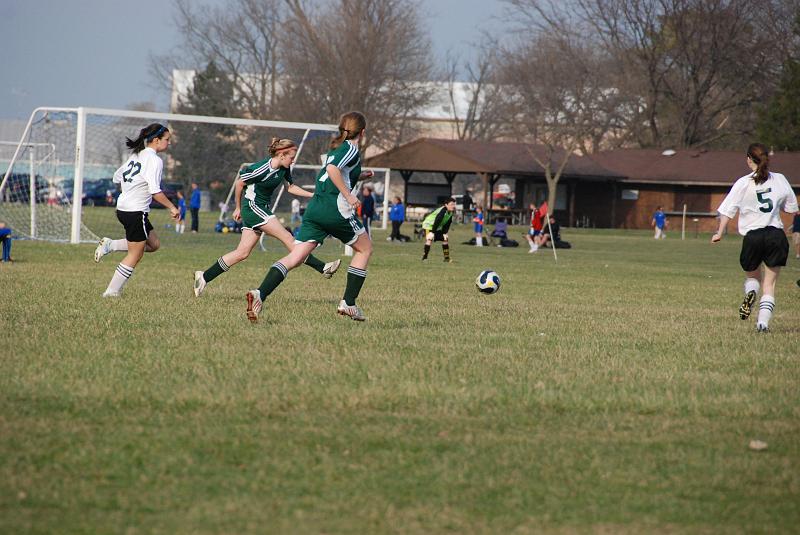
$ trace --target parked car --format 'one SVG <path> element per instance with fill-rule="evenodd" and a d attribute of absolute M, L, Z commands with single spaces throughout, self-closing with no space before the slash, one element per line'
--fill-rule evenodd
<path fill-rule="evenodd" d="M 11 202 L 19 202 L 26 203 L 30 202 L 30 175 L 27 173 L 13 173 L 9 175 L 7 183 L 2 193 L 4 200 Z M 47 201 L 49 190 L 47 182 L 42 176 L 36 174 L 35 179 L 35 198 L 37 203 L 43 203 Z M 0 174 L 0 181 L 2 181 L 2 174 Z"/>
<path fill-rule="evenodd" d="M 161 184 L 162 188 L 162 191 L 165 195 L 173 204 L 177 206 L 178 201 L 177 192 L 179 191 L 183 192 L 185 186 L 181 183 L 173 182 L 165 182 Z M 157 202 L 153 201 L 151 204 L 151 208 L 163 208 L 163 206 Z"/>
<path fill-rule="evenodd" d="M 111 178 L 101 178 L 103 179 L 89 180 L 84 181 L 82 195 L 82 205 L 89 206 L 115 206 L 117 198 L 120 192 L 118 187 Z M 70 182 L 61 185 L 61 196 L 67 198 L 61 202 L 72 202 L 74 189 L 74 184 Z"/>

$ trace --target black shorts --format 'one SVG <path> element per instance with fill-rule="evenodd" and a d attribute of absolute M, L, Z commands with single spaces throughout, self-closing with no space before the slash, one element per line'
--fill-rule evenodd
<path fill-rule="evenodd" d="M 749 231 L 743 239 L 740 257 L 740 265 L 744 271 L 756 271 L 762 262 L 769 267 L 781 267 L 786 265 L 789 251 L 789 244 L 784 230 L 771 226 Z"/>
<path fill-rule="evenodd" d="M 147 240 L 149 233 L 154 229 L 149 220 L 147 212 L 127 212 L 117 210 L 116 213 L 118 219 L 125 229 L 126 240 L 130 242 L 142 242 Z"/>

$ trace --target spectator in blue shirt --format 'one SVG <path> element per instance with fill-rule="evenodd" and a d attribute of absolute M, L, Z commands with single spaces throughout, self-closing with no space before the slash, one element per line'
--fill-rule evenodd
<path fill-rule="evenodd" d="M 201 193 L 197 183 L 193 182 L 191 185 L 192 193 L 191 191 L 190 203 L 189 207 L 191 211 L 192 220 L 191 225 L 191 230 L 193 233 L 197 233 L 199 228 L 199 211 L 201 203 Z"/>
<path fill-rule="evenodd" d="M 13 262 L 10 255 L 12 240 L 11 233 L 12 235 L 12 228 L 7 227 L 5 223 L 0 222 L 0 242 L 2 242 L 2 262 Z"/>
<path fill-rule="evenodd" d="M 662 206 L 658 206 L 656 212 L 654 213 L 651 225 L 655 230 L 654 239 L 666 239 L 665 229 L 668 223 L 666 215 L 662 210 Z"/>
<path fill-rule="evenodd" d="M 389 216 L 392 226 L 391 234 L 388 240 L 393 241 L 403 241 L 400 234 L 400 227 L 404 221 L 405 217 L 405 209 L 400 197 L 395 197 L 389 212 Z"/>

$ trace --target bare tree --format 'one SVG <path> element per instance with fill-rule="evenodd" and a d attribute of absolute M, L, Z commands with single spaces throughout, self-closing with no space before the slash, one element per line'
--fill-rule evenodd
<path fill-rule="evenodd" d="M 510 95 L 508 89 L 500 83 L 498 65 L 499 44 L 492 40 L 485 40 L 478 45 L 478 57 L 472 62 L 461 63 L 457 57 L 448 57 L 445 69 L 445 77 L 448 91 L 449 107 L 457 138 L 490 141 L 512 137 L 515 131 L 514 124 L 513 108 L 510 104 Z M 462 67 L 465 74 L 461 74 Z"/>
<path fill-rule="evenodd" d="M 383 148 L 395 146 L 414 134 L 414 120 L 431 98 L 434 89 L 428 82 L 432 76 L 432 63 L 430 42 L 423 30 L 419 17 L 418 2 L 406 0 L 334 0 L 311 12 L 301 0 L 284 0 L 293 18 L 287 28 L 287 40 L 282 47 L 288 72 L 281 106 L 299 120 L 332 121 L 345 111 L 356 109 L 363 112 L 369 120 L 368 143 Z"/>
<path fill-rule="evenodd" d="M 280 54 L 281 40 L 284 33 L 281 29 L 286 23 L 286 9 L 282 0 L 230 0 L 228 5 L 220 7 L 199 6 L 186 0 L 176 0 L 173 18 L 176 27 L 184 41 L 173 54 L 151 58 L 151 73 L 158 84 L 171 90 L 173 70 L 179 67 L 201 69 L 212 62 L 228 76 L 235 87 L 235 106 L 243 114 L 253 118 L 273 119 L 282 118 L 277 106 L 279 77 L 283 72 Z"/>

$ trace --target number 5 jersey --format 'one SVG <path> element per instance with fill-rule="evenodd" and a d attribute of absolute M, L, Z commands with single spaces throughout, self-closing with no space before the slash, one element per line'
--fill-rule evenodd
<path fill-rule="evenodd" d="M 133 153 L 128 159 L 114 174 L 113 181 L 122 185 L 122 191 L 117 201 L 117 210 L 127 212 L 149 212 L 153 194 L 160 193 L 163 168 L 163 162 L 154 149 L 148 147 L 137 153 Z"/>
<path fill-rule="evenodd" d="M 719 213 L 732 219 L 739 211 L 738 230 L 741 235 L 746 235 L 749 231 L 770 226 L 782 229 L 783 225 L 780 216 L 781 209 L 788 213 L 793 213 L 798 211 L 797 199 L 790 185 L 784 175 L 770 172 L 768 180 L 761 184 L 755 184 L 752 173 L 738 179 L 718 209 Z"/>

